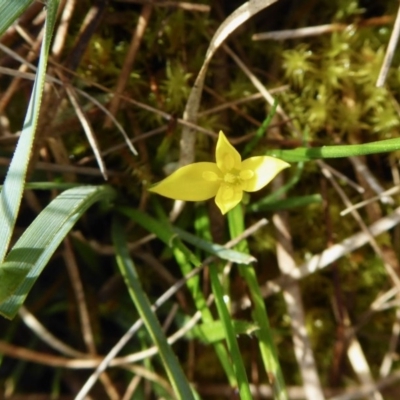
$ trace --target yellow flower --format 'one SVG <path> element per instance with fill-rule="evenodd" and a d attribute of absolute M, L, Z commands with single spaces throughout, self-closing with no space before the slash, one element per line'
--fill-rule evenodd
<path fill-rule="evenodd" d="M 215 201 L 223 215 L 233 208 L 242 200 L 243 192 L 254 192 L 260 190 L 266 185 L 282 170 L 290 165 L 282 160 L 266 156 L 260 156 L 252 157 L 242 161 L 240 154 L 229 142 L 221 130 L 216 147 L 216 163 L 208 162 L 198 162 L 180 168 L 165 179 L 155 184 L 148 189 L 150 191 L 175 200 L 192 201 L 200 201 L 207 200 L 215 196 Z"/>

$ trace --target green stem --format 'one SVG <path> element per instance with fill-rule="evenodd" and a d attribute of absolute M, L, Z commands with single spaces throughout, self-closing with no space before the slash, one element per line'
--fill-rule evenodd
<path fill-rule="evenodd" d="M 159 215 L 159 221 L 146 214 L 134 209 L 121 207 L 118 210 L 130 218 L 148 231 L 153 233 L 168 246 L 170 247 L 177 262 L 180 268 L 183 276 L 188 274 L 192 271 L 193 266 L 197 267 L 201 265 L 200 261 L 180 240 L 174 232 L 161 207 L 155 201 L 154 205 Z M 196 309 L 200 311 L 202 316 L 202 320 L 205 324 L 213 322 L 214 318 L 208 306 L 200 287 L 200 280 L 197 275 L 187 281 L 186 285 L 191 294 L 195 304 Z M 233 369 L 229 359 L 227 351 L 222 342 L 216 342 L 214 346 L 215 351 L 227 376 L 230 386 L 235 387 L 237 383 Z"/>
<path fill-rule="evenodd" d="M 275 114 L 278 106 L 278 101 L 275 99 L 271 110 L 267 117 L 263 122 L 256 132 L 256 133 L 253 139 L 249 142 L 246 145 L 242 152 L 243 157 L 247 155 L 251 152 L 261 139 L 269 125 L 270 125 L 271 121 Z"/>
<path fill-rule="evenodd" d="M 209 269 L 212 288 L 214 294 L 219 316 L 220 316 L 225 333 L 228 347 L 232 360 L 232 362 L 238 384 L 240 399 L 245 400 L 252 400 L 252 397 L 247 376 L 238 344 L 236 338 L 235 332 L 231 317 L 224 301 L 224 294 L 215 265 L 210 265 Z"/>
<path fill-rule="evenodd" d="M 250 265 L 239 265 L 239 271 L 246 282 L 248 286 L 252 300 L 254 309 L 253 315 L 255 321 L 259 327 L 258 340 L 259 338 L 259 346 L 263 362 L 276 400 L 287 400 L 288 397 L 283 376 L 278 359 L 266 309 L 257 279 L 255 269 Z M 244 231 L 244 219 L 241 206 L 240 204 L 228 213 L 228 219 L 230 234 L 232 238 L 236 237 Z M 235 248 L 243 252 L 248 251 L 247 241 L 242 241 Z"/>
<path fill-rule="evenodd" d="M 269 195 L 257 201 L 250 204 L 246 207 L 246 212 L 257 212 L 263 210 L 266 205 L 272 204 L 278 201 L 284 193 L 285 193 L 299 182 L 303 170 L 304 164 L 302 161 L 297 164 L 297 168 L 294 174 L 287 183 Z"/>
<path fill-rule="evenodd" d="M 265 154 L 279 158 L 288 162 L 293 162 L 308 161 L 314 159 L 339 158 L 389 152 L 400 150 L 400 138 L 394 138 L 396 139 L 391 139 L 367 143 L 363 144 L 349 145 L 325 146 L 317 148 L 304 148 L 304 147 L 288 150 L 282 150 L 278 149 L 267 151 Z"/>
<path fill-rule="evenodd" d="M 116 260 L 126 284 L 130 295 L 143 321 L 152 340 L 159 350 L 159 354 L 174 390 L 178 399 L 185 400 L 196 400 L 191 388 L 176 356 L 169 345 L 158 320 L 152 308 L 148 298 L 143 289 L 134 264 L 130 256 L 122 224 L 115 218 L 112 227 L 112 233 L 113 241 L 116 251 Z"/>

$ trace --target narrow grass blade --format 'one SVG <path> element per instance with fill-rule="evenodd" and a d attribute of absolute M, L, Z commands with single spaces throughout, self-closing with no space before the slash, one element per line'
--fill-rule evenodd
<path fill-rule="evenodd" d="M 112 233 L 113 240 L 116 250 L 117 263 L 124 278 L 132 299 L 153 341 L 157 346 L 166 371 L 173 387 L 179 399 L 188 400 L 195 399 L 189 384 L 174 353 L 173 352 L 151 307 L 149 300 L 143 290 L 133 262 L 129 255 L 129 251 L 127 245 L 126 240 L 123 234 L 123 227 L 116 219 L 113 224 Z"/>
<path fill-rule="evenodd" d="M 294 174 L 285 185 L 281 187 L 267 196 L 257 201 L 250 204 L 246 207 L 246 212 L 257 212 L 263 209 L 264 205 L 268 205 L 273 203 L 279 200 L 281 196 L 296 185 L 300 180 L 303 170 L 304 166 L 304 162 L 298 162 L 296 170 Z"/>
<path fill-rule="evenodd" d="M 251 153 L 251 152 L 257 145 L 261 139 L 265 134 L 266 130 L 270 124 L 272 120 L 272 119 L 275 115 L 278 106 L 278 102 L 276 98 L 273 104 L 271 110 L 268 115 L 261 125 L 257 130 L 255 135 L 246 145 L 242 152 L 241 151 L 242 158 L 247 158 L 245 157 Z"/>
<path fill-rule="evenodd" d="M 286 210 L 299 207 L 303 207 L 315 203 L 322 203 L 322 196 L 319 194 L 312 194 L 314 195 L 298 196 L 293 196 L 287 199 L 277 200 L 273 202 L 267 203 L 261 206 L 257 207 L 257 211 L 263 211 L 270 210 L 268 211 Z M 250 211 L 255 211 L 252 206 Z"/>
<path fill-rule="evenodd" d="M 258 282 L 256 272 L 252 265 L 247 266 L 239 265 L 239 271 L 248 286 L 254 307 L 253 314 L 254 322 L 259 326 L 258 337 L 261 356 L 274 393 L 274 399 L 279 400 L 287 400 L 288 396 L 286 388 L 273 339 L 268 317 L 264 302 Z M 244 231 L 244 221 L 242 208 L 240 204 L 228 213 L 228 221 L 230 234 L 232 238 L 237 236 Z M 237 247 L 242 251 L 248 251 L 247 241 L 242 241 Z"/>
<path fill-rule="evenodd" d="M 225 339 L 225 332 L 221 321 L 215 321 L 208 323 L 195 326 L 185 337 L 192 338 L 196 338 L 207 344 L 215 343 L 221 341 Z M 257 331 L 258 327 L 253 323 L 245 321 L 237 320 L 233 320 L 232 323 L 235 335 L 250 335 Z"/>
<path fill-rule="evenodd" d="M 177 227 L 170 225 L 165 222 L 161 222 L 140 211 L 128 208 L 121 208 L 118 210 L 126 215 L 149 231 L 155 234 L 168 245 L 171 246 L 174 241 L 177 237 L 182 240 L 195 246 L 198 248 L 203 250 L 210 254 L 225 260 L 237 263 L 248 264 L 255 261 L 254 257 L 248 254 L 242 253 L 235 250 L 227 249 L 220 245 L 204 240 Z"/>
<path fill-rule="evenodd" d="M 3 261 L 9 245 L 18 213 L 23 193 L 28 164 L 30 157 L 36 128 L 38 122 L 40 106 L 45 80 L 45 75 L 52 34 L 56 20 L 57 11 L 59 0 L 49 0 L 47 3 L 47 16 L 45 24 L 45 33 L 41 49 L 38 69 L 31 97 L 20 137 L 6 177 L 3 186 L 0 196 L 0 262 Z"/>
<path fill-rule="evenodd" d="M 76 222 L 91 205 L 99 201 L 111 201 L 116 194 L 110 186 L 85 186 L 67 190 L 61 194 L 46 207 L 26 230 L 11 250 L 0 267 L 0 314 L 7 318 L 13 318 L 20 308 L 33 285 L 54 252 Z"/>
<path fill-rule="evenodd" d="M 238 388 L 241 400 L 252 400 L 252 396 L 245 368 L 243 362 L 243 358 L 238 345 L 232 320 L 224 300 L 224 294 L 215 265 L 211 265 L 209 269 L 210 273 L 211 283 L 219 315 L 225 332 L 225 337 L 231 357 L 233 366 L 238 384 Z"/>
<path fill-rule="evenodd" d="M 199 259 L 186 247 L 172 230 L 170 224 L 162 223 L 147 215 L 136 210 L 125 208 L 120 209 L 120 211 L 147 230 L 153 233 L 168 246 L 171 247 L 175 259 L 181 270 L 183 277 L 191 272 L 193 268 L 202 265 Z M 203 323 L 208 324 L 214 322 L 214 318 L 207 304 L 206 300 L 200 287 L 200 281 L 197 275 L 187 281 L 186 285 L 192 296 L 195 306 L 201 312 Z M 223 343 L 218 342 L 214 344 L 214 349 L 219 359 L 232 388 L 237 386 L 235 375 L 226 349 Z M 165 216 L 161 216 L 161 219 L 165 219 Z"/>
<path fill-rule="evenodd" d="M 253 256 L 239 252 L 234 250 L 228 249 L 220 245 L 212 243 L 206 240 L 202 239 L 197 236 L 187 232 L 175 226 L 171 228 L 178 236 L 182 240 L 195 246 L 200 249 L 205 251 L 210 254 L 214 255 L 224 260 L 237 263 L 245 264 L 247 265 L 257 260 Z"/>

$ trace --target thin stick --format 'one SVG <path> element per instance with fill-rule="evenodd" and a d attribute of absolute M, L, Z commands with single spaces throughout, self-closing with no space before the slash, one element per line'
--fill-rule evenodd
<path fill-rule="evenodd" d="M 91 147 L 96 159 L 97 163 L 102 174 L 104 179 L 107 180 L 108 178 L 107 170 L 104 162 L 102 158 L 98 142 L 94 131 L 90 123 L 82 109 L 79 103 L 75 93 L 70 85 L 66 85 L 65 89 L 71 104 L 77 116 L 86 135 L 86 137 Z"/>
<path fill-rule="evenodd" d="M 265 87 L 261 82 L 242 61 L 227 45 L 222 45 L 223 48 L 245 74 L 251 82 L 255 87 L 261 94 L 270 106 L 272 107 L 274 103 L 274 99 L 270 92 Z M 290 118 L 286 114 L 282 108 L 279 104 L 277 107 L 277 112 L 283 119 L 285 121 L 289 122 Z"/>
<path fill-rule="evenodd" d="M 88 350 L 91 355 L 96 355 L 97 351 L 95 345 L 94 337 L 89 316 L 89 312 L 79 271 L 72 248 L 70 240 L 67 236 L 64 241 L 64 248 L 63 257 L 66 264 L 76 299 L 81 325 L 82 332 L 84 341 Z M 102 373 L 100 376 L 101 381 L 107 393 L 111 400 L 118 400 L 119 396 L 118 392 L 110 379 L 106 373 Z"/>
<path fill-rule="evenodd" d="M 378 244 L 360 215 L 357 210 L 353 210 L 352 214 L 354 218 L 357 222 L 362 230 L 366 233 L 369 239 L 370 244 L 376 255 L 380 257 L 386 270 L 392 281 L 394 285 L 400 288 L 400 279 L 397 274 L 392 265 L 387 262 L 383 256 L 382 251 Z M 352 205 L 348 197 L 338 184 L 329 171 L 323 166 L 322 166 L 321 170 L 324 175 L 331 183 L 341 198 L 344 203 L 347 207 L 351 207 Z"/>
<path fill-rule="evenodd" d="M 368 167 L 364 162 L 362 162 L 361 158 L 356 156 L 352 156 L 354 157 L 349 157 L 350 162 L 352 163 L 354 168 L 358 173 L 362 175 L 366 182 L 374 192 L 380 195 L 380 199 L 382 203 L 393 204 L 394 200 L 390 196 L 382 195 L 384 188 L 380 184 Z"/>
<path fill-rule="evenodd" d="M 400 190 L 400 186 L 395 186 L 383 192 L 382 192 L 377 196 L 372 197 L 366 200 L 360 202 L 356 204 L 354 204 L 340 212 L 340 215 L 343 216 L 347 215 L 349 213 L 353 210 L 358 209 L 373 202 L 381 199 L 381 197 L 385 196 L 389 196 L 398 193 Z"/>
<path fill-rule="evenodd" d="M 357 27 L 378 26 L 390 23 L 394 19 L 390 16 L 383 16 L 381 17 L 372 18 L 365 20 L 363 20 L 358 23 L 350 25 L 340 24 L 336 23 L 295 29 L 275 31 L 254 34 L 251 40 L 272 40 L 281 41 L 289 39 L 297 39 L 305 37 L 318 36 L 324 34 L 347 30 L 355 25 Z"/>
<path fill-rule="evenodd" d="M 121 99 L 119 95 L 123 93 L 130 76 L 137 53 L 152 12 L 152 5 L 148 4 L 145 4 L 142 9 L 135 31 L 132 35 L 131 42 L 118 79 L 114 94 L 109 109 L 110 113 L 115 116 L 119 107 Z M 104 126 L 107 128 L 111 127 L 112 122 L 109 117 L 106 117 Z"/>
<path fill-rule="evenodd" d="M 285 300 L 288 314 L 290 318 L 293 345 L 296 358 L 301 374 L 306 399 L 323 400 L 324 396 L 321 383 L 318 374 L 310 340 L 306 328 L 305 313 L 301 296 L 301 291 L 298 282 L 295 282 L 283 290 L 283 296 Z M 272 219 L 276 232 L 276 237 L 277 241 L 276 246 L 278 264 L 282 274 L 285 274 L 296 268 L 296 264 L 294 260 L 294 251 L 291 237 L 287 212 L 282 211 L 274 214 Z M 283 179 L 282 175 L 278 175 L 273 182 L 273 189 L 276 190 L 283 186 Z"/>
<path fill-rule="evenodd" d="M 194 3 L 179 1 L 174 1 L 162 0 L 158 1 L 154 0 L 116 0 L 114 1 L 125 3 L 133 3 L 147 5 L 151 5 L 159 7 L 165 7 L 180 8 L 184 10 L 193 11 L 203 12 L 207 13 L 211 10 L 210 6 L 203 4 Z"/>
<path fill-rule="evenodd" d="M 382 87 L 386 80 L 389 70 L 397 45 L 400 33 L 400 5 L 399 7 L 395 22 L 390 39 L 385 56 L 376 84 L 377 87 Z"/>
<path fill-rule="evenodd" d="M 313 256 L 306 262 L 301 265 L 284 276 L 283 275 L 266 283 L 262 289 L 263 296 L 266 297 L 279 292 L 294 280 L 299 280 L 304 278 L 331 265 L 333 262 L 359 248 L 369 242 L 369 236 L 363 230 L 345 239 L 341 242 L 334 245 L 320 253 Z M 388 231 L 400 223 L 400 206 L 394 212 L 384 217 L 370 225 L 368 229 L 372 236 L 377 236 Z M 248 302 L 247 298 L 239 300 L 245 307 Z"/>
<path fill-rule="evenodd" d="M 54 349 L 67 356 L 74 357 L 92 357 L 84 353 L 76 350 L 71 347 L 60 340 L 56 337 L 43 326 L 40 322 L 25 306 L 21 306 L 19 310 L 19 315 L 25 324 L 35 333 L 38 338 Z"/>

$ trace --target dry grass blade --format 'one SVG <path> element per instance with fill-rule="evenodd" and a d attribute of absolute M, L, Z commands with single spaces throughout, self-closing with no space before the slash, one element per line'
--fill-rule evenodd
<path fill-rule="evenodd" d="M 276 31 L 254 34 L 252 37 L 253 40 L 272 40 L 281 41 L 289 39 L 299 39 L 305 37 L 319 36 L 319 35 L 343 31 L 353 27 L 354 25 L 349 25 L 337 23 L 329 24 L 301 28 Z M 355 25 L 359 27 L 370 26 L 378 26 L 390 23 L 394 19 L 390 16 L 384 16 L 362 20 Z"/>
<path fill-rule="evenodd" d="M 74 349 L 60 340 L 47 330 L 29 310 L 23 306 L 19 309 L 19 315 L 25 324 L 34 332 L 35 332 L 36 336 L 42 340 L 51 347 L 63 354 L 70 357 L 75 357 L 79 358 L 86 357 L 87 355 Z"/>
<path fill-rule="evenodd" d="M 294 351 L 302 378 L 305 395 L 306 398 L 316 400 L 324 400 L 324 396 L 308 334 L 306 327 L 305 313 L 301 296 L 301 291 L 298 282 L 294 282 L 283 290 L 283 296 L 285 300 L 288 314 L 290 318 Z M 280 270 L 283 275 L 290 272 L 296 268 L 293 246 L 291 237 L 287 212 L 278 212 L 273 215 L 272 221 L 275 227 L 277 243 L 276 245 L 277 255 L 277 259 Z M 283 182 L 282 174 L 273 181 L 274 190 L 278 190 L 282 186 Z"/>
<path fill-rule="evenodd" d="M 398 307 L 396 310 L 396 318 L 393 325 L 391 337 L 389 343 L 389 348 L 383 359 L 379 372 L 380 377 L 387 377 L 389 374 L 394 362 L 397 358 L 396 353 L 397 346 L 399 341 L 400 331 L 400 310 Z M 396 294 L 398 299 L 398 291 Z"/>
<path fill-rule="evenodd" d="M 77 93 L 86 98 L 94 104 L 106 114 L 113 122 L 122 135 L 125 141 L 125 145 L 129 148 L 133 155 L 137 155 L 137 152 L 127 134 L 125 130 L 115 117 L 95 98 L 84 91 L 79 89 L 75 89 Z M 0 72 L 11 76 L 15 76 L 19 78 L 24 79 L 35 80 L 35 74 L 20 71 L 16 71 L 12 69 L 0 66 Z M 0 50 L 4 51 L 7 54 L 26 65 L 30 67 L 31 70 L 35 71 L 36 67 L 32 64 L 22 58 L 15 52 L 0 43 Z M 55 83 L 63 87 L 65 83 L 61 80 L 46 73 L 46 83 Z M 131 99 L 125 97 L 125 100 L 132 102 L 137 105 L 138 103 Z M 103 90 L 111 92 L 102 86 L 98 85 Z M 149 108 L 153 111 L 158 111 L 151 107 Z"/>
<path fill-rule="evenodd" d="M 388 262 L 385 258 L 381 249 L 377 243 L 375 239 L 357 210 L 353 209 L 351 213 L 354 218 L 357 222 L 362 230 L 366 233 L 369 239 L 371 246 L 376 254 L 382 261 L 385 268 L 393 283 L 400 289 L 400 279 L 395 270 L 392 264 Z M 353 206 L 348 197 L 338 184 L 331 174 L 326 168 L 322 166 L 321 170 L 325 177 L 329 180 L 336 191 L 339 195 L 347 208 Z"/>
<path fill-rule="evenodd" d="M 117 2 L 126 3 L 133 3 L 147 5 L 151 5 L 157 7 L 165 7 L 178 8 L 189 11 L 209 12 L 211 8 L 210 6 L 203 4 L 194 3 L 190 2 L 178 1 L 158 0 L 160 1 L 154 0 L 116 0 Z"/>
<path fill-rule="evenodd" d="M 44 33 L 44 29 L 42 29 L 34 43 L 32 43 L 31 50 L 27 55 L 26 62 L 20 55 L 19 60 L 21 64 L 18 70 L 19 73 L 15 78 L 12 83 L 8 86 L 7 90 L 3 93 L 0 99 L 0 113 L 3 114 L 8 104 L 11 100 L 13 96 L 20 86 L 24 75 L 22 74 L 26 73 L 31 62 L 36 59 L 40 49 L 42 42 Z M 0 43 L 0 47 L 4 51 L 5 46 Z M 33 75 L 33 81 L 35 76 Z"/>
<path fill-rule="evenodd" d="M 102 174 L 104 179 L 107 180 L 108 178 L 107 170 L 104 162 L 102 158 L 100 148 L 93 129 L 89 121 L 86 117 L 76 97 L 76 95 L 70 86 L 66 85 L 65 88 L 67 95 L 82 126 L 86 135 L 88 141 L 91 147 L 94 154 L 100 170 Z"/>
<path fill-rule="evenodd" d="M 363 386 L 368 386 L 372 388 L 371 393 L 367 396 L 371 400 L 383 400 L 382 394 L 378 390 L 374 381 L 370 367 L 366 358 L 365 354 L 359 341 L 354 333 L 349 339 L 347 347 L 347 356 L 355 374 Z M 344 324 L 346 330 L 353 330 L 349 316 L 347 310 L 341 305 L 342 309 Z"/>
<path fill-rule="evenodd" d="M 136 28 L 132 36 L 131 42 L 117 83 L 114 96 L 111 101 L 109 109 L 110 113 L 115 116 L 119 107 L 121 99 L 119 95 L 122 94 L 130 76 L 137 53 L 142 39 L 150 18 L 152 10 L 152 5 L 145 4 L 140 15 Z M 109 118 L 106 118 L 105 127 L 110 127 L 112 122 Z"/>
<path fill-rule="evenodd" d="M 52 47 L 52 55 L 53 59 L 59 59 L 60 56 L 65 44 L 67 37 L 68 29 L 69 29 L 74 10 L 78 0 L 64 0 L 64 4 L 62 4 L 60 8 L 62 11 L 59 24 L 58 23 L 57 31 L 55 35 Z"/>
<path fill-rule="evenodd" d="M 340 216 L 344 216 L 350 213 L 352 210 L 361 208 L 368 204 L 372 203 L 371 202 L 379 201 L 385 202 L 380 198 L 393 195 L 399 192 L 400 190 L 400 186 L 396 186 L 382 192 L 377 196 L 375 196 L 367 200 L 362 201 L 347 208 L 342 211 L 341 210 Z"/>
<path fill-rule="evenodd" d="M 250 70 L 242 61 L 228 46 L 224 45 L 223 48 L 247 76 L 251 82 L 255 87 L 261 94 L 270 106 L 272 107 L 274 103 L 274 99 L 269 91 L 265 87 L 261 82 Z M 290 123 L 292 129 L 296 131 L 295 127 L 291 124 L 290 119 L 286 114 L 282 108 L 279 104 L 276 109 L 278 114 L 282 117 L 284 122 Z"/>
<path fill-rule="evenodd" d="M 393 198 L 387 195 L 381 194 L 384 192 L 384 188 L 380 184 L 377 179 L 370 170 L 366 164 L 362 161 L 360 157 L 349 157 L 350 162 L 352 163 L 355 169 L 358 173 L 362 174 L 366 182 L 372 190 L 379 195 L 379 198 L 382 203 L 394 204 Z"/>
<path fill-rule="evenodd" d="M 382 87 L 385 83 L 386 79 L 397 45 L 400 33 L 400 7 L 399 7 L 395 22 L 390 39 L 386 52 L 385 56 L 376 84 L 377 87 Z"/>
<path fill-rule="evenodd" d="M 251 0 L 238 8 L 229 16 L 223 22 L 215 33 L 211 40 L 202 66 L 198 74 L 189 96 L 185 109 L 183 117 L 185 120 L 193 123 L 196 121 L 202 93 L 204 81 L 209 64 L 216 51 L 230 34 L 254 15 L 277 1 L 278 0 Z M 182 131 L 180 147 L 180 165 L 185 165 L 194 161 L 195 132 L 186 125 Z"/>
<path fill-rule="evenodd" d="M 69 173 L 74 173 L 83 175 L 94 176 L 102 176 L 102 175 L 98 168 L 87 167 L 83 167 L 70 165 L 60 165 L 47 162 L 37 162 L 35 165 L 35 169 L 40 170 L 52 172 Z M 8 166 L 10 164 L 10 160 L 8 158 L 0 157 L 0 165 L 4 166 Z M 124 174 L 120 172 L 114 171 L 108 171 L 108 176 L 124 176 Z"/>
<path fill-rule="evenodd" d="M 314 255 L 306 262 L 288 274 L 270 281 L 263 287 L 262 292 L 264 297 L 277 293 L 284 287 L 292 282 L 292 280 L 298 280 L 303 279 L 309 275 L 329 266 L 335 261 L 342 257 L 363 246 L 369 242 L 369 236 L 366 232 L 362 231 L 347 238 L 341 242 L 330 247 L 319 254 Z M 372 236 L 377 236 L 391 229 L 400 223 L 400 206 L 394 212 L 382 218 L 369 226 L 368 229 Z M 242 303 L 246 304 L 246 299 L 242 299 Z"/>

